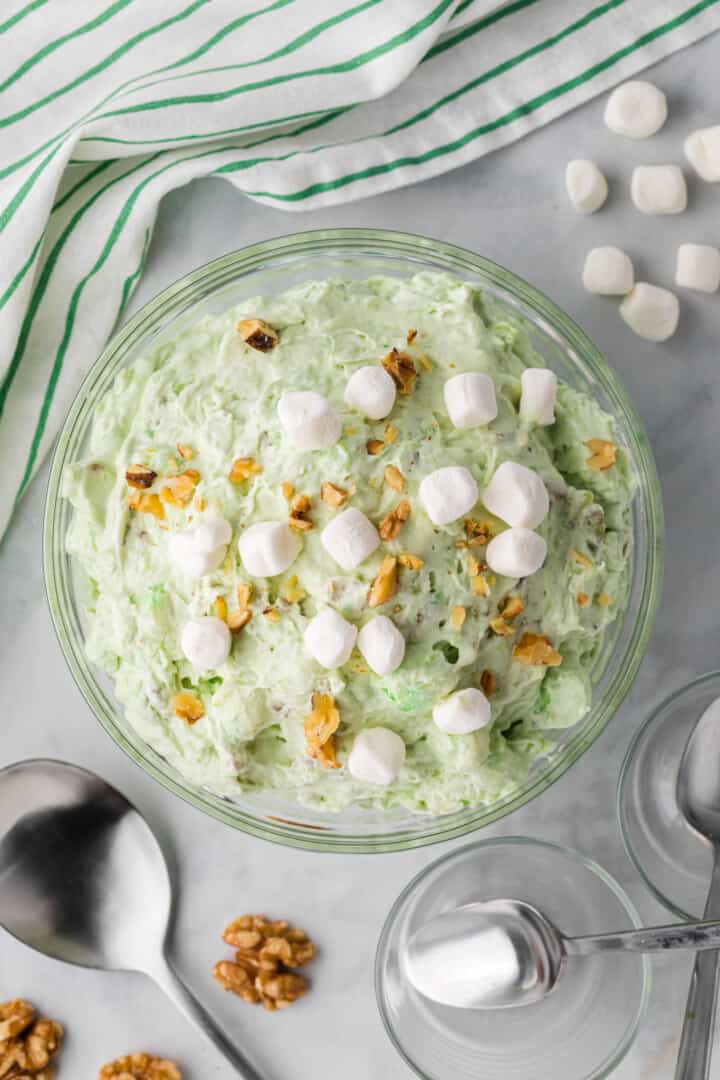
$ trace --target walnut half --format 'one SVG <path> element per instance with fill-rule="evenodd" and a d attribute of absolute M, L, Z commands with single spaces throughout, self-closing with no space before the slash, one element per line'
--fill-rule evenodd
<path fill-rule="evenodd" d="M 260 915 L 244 915 L 234 920 L 224 931 L 223 940 L 236 950 L 235 959 L 217 962 L 212 973 L 223 989 L 234 993 L 248 1004 L 260 1003 L 271 1012 L 291 1004 L 306 992 L 307 981 L 293 970 L 310 962 L 315 954 L 315 947 L 304 932 L 291 926 L 284 920 L 271 921 Z"/>
<path fill-rule="evenodd" d="M 43 1017 L 36 1018 L 36 1010 L 30 1003 L 19 998 L 0 1004 L 0 1077 L 4 1080 L 51 1080 L 53 1073 L 52 1062 L 60 1047 L 64 1033 L 61 1024 Z"/>
<path fill-rule="evenodd" d="M 98 1080 L 182 1080 L 182 1075 L 177 1065 L 168 1059 L 161 1059 L 144 1052 L 140 1052 L 123 1056 L 103 1066 L 98 1073 Z"/>

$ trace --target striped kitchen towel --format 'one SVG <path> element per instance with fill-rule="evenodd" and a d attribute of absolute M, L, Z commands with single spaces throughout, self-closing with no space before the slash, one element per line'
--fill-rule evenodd
<path fill-rule="evenodd" d="M 518 138 L 670 53 L 720 27 L 720 0 L 519 0 L 499 5 L 495 0 L 164 0 L 6 0 L 0 7 L 0 398 L 0 533 L 51 444 L 81 380 L 109 336 L 140 274 L 159 201 L 166 192 L 199 176 L 223 176 L 252 199 L 289 210 L 305 210 L 361 197 L 439 174 Z"/>

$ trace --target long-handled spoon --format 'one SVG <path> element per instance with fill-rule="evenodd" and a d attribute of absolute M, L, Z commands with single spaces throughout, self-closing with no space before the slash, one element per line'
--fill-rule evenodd
<path fill-rule="evenodd" d="M 162 850 L 146 821 L 124 796 L 96 775 L 72 765 L 50 760 L 31 760 L 0 769 L 0 924 L 25 944 L 53 958 L 86 967 L 144 972 L 156 981 L 191 1022 L 196 1025 L 227 1059 L 241 1080 L 261 1080 L 260 1074 L 219 1028 L 175 973 L 168 961 L 166 944 L 173 903 L 170 879 Z"/>
<path fill-rule="evenodd" d="M 413 986 L 425 996 L 442 1004 L 463 1008 L 488 1009 L 526 1005 L 539 1001 L 553 990 L 561 977 L 568 961 L 610 951 L 654 952 L 673 949 L 696 950 L 718 949 L 720 945 L 720 921 L 682 924 L 573 938 L 566 937 L 537 909 L 521 901 L 509 898 L 467 904 L 433 918 L 415 932 L 408 943 L 405 959 L 406 972 Z"/>

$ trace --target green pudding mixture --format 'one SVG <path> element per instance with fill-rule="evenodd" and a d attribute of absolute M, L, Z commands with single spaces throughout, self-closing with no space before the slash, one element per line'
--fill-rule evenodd
<path fill-rule="evenodd" d="M 349 805 L 405 808 L 438 814 L 497 800 L 523 781 L 532 762 L 549 748 L 555 731 L 578 723 L 590 706 L 589 671 L 626 590 L 634 478 L 622 449 L 610 468 L 590 468 L 589 439 L 616 441 L 614 422 L 588 396 L 560 383 L 552 426 L 523 423 L 518 414 L 521 372 L 543 364 L 519 323 L 477 289 L 446 276 L 422 272 L 409 280 L 388 279 L 312 281 L 278 296 L 261 296 L 201 321 L 124 369 L 97 409 L 86 457 L 66 471 L 64 493 L 75 509 L 66 544 L 90 582 L 88 657 L 109 673 L 130 724 L 150 746 L 189 779 L 230 796 L 262 790 L 332 812 Z M 466 548 L 464 520 L 436 529 L 417 498 L 421 478 L 443 465 L 466 465 L 482 491 L 501 462 L 510 460 L 535 469 L 549 490 L 550 512 L 537 530 L 548 542 L 548 557 L 542 570 L 520 582 L 483 572 L 490 595 L 476 593 L 469 570 L 473 557 L 482 563 L 485 547 Z M 304 626 L 328 603 L 358 627 L 377 613 L 390 616 L 407 641 L 405 661 L 388 677 L 375 676 L 356 651 L 344 667 L 328 672 L 307 655 L 303 641 Z M 321 546 L 320 531 L 339 512 L 319 498 L 324 480 L 350 492 L 347 503 L 378 523 L 405 497 L 412 511 L 400 532 L 351 573 L 342 571 Z M 311 498 L 312 529 L 299 534 L 303 548 L 288 572 L 276 578 L 251 580 L 242 568 L 237 547 L 239 531 L 253 522 L 288 519 L 283 482 Z M 394 346 L 412 356 L 418 375 L 410 395 L 399 395 L 389 418 L 373 423 L 349 408 L 342 397 L 349 376 L 362 365 L 379 363 Z M 234 636 L 229 658 L 215 670 L 199 671 L 183 656 L 179 636 L 186 620 L 214 613 L 218 595 L 233 612 L 241 583 L 253 584 L 252 620 Z M 292 389 L 322 392 L 341 416 L 344 432 L 335 447 L 299 452 L 283 433 L 276 413 L 279 396 Z M 178 571 L 168 555 L 168 536 L 212 515 L 225 517 L 234 531 L 220 568 L 197 580 Z M 356 781 L 343 766 L 356 733 L 382 724 L 403 738 L 407 755 L 399 777 L 387 788 Z M 443 385 L 450 376 L 468 371 L 484 371 L 495 383 L 499 414 L 487 427 L 455 430 L 444 407 Z M 446 734 L 433 723 L 432 707 L 456 689 L 482 685 L 492 688 L 492 725 L 467 735 Z M 189 467 L 200 475 L 186 504 L 162 503 L 163 519 L 128 507 L 127 467 L 144 464 L 158 474 L 149 495 Z M 332 693 L 342 718 L 335 740 L 339 769 L 325 768 L 306 753 L 304 725 L 313 692 Z M 398 591 L 386 605 L 370 610 L 366 596 L 385 554 L 412 553 L 424 561 L 420 570 L 400 569 Z M 563 658 L 557 667 L 521 663 L 512 652 L 526 633 L 544 635 Z M 279 332 L 279 345 L 265 353 L 247 346 L 235 326 L 246 318 L 262 318 Z M 173 713 L 172 700 L 183 689 L 201 700 L 205 715 L 192 725 Z M 513 633 L 499 636 L 489 626 L 510 596 L 519 596 L 525 608 L 509 622 Z M 263 470 L 236 485 L 227 476 L 237 458 L 252 458 Z M 383 480 L 386 466 L 395 464 L 407 482 L 401 496 Z M 469 516 L 498 532 L 505 527 L 478 503 Z M 452 608 L 465 608 L 465 623 L 453 630 Z M 370 455 L 366 443 L 385 440 L 382 452 Z M 183 460 L 176 445 L 192 449 L 192 460 Z"/>

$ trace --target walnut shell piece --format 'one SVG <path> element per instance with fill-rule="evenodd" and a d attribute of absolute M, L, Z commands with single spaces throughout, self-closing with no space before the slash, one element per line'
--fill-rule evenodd
<path fill-rule="evenodd" d="M 279 334 L 270 324 L 260 319 L 245 319 L 239 321 L 236 326 L 237 331 L 247 345 L 257 351 L 268 352 L 275 348 L 279 341 Z"/>
<path fill-rule="evenodd" d="M 98 1073 L 98 1080 L 182 1080 L 182 1075 L 177 1065 L 168 1059 L 162 1059 L 144 1052 L 140 1052 L 123 1056 L 103 1066 Z"/>
<path fill-rule="evenodd" d="M 127 484 L 131 487 L 137 489 L 142 490 L 150 488 L 154 482 L 157 476 L 156 472 L 148 467 L 139 464 L 135 464 L 128 467 L 125 474 Z"/>

